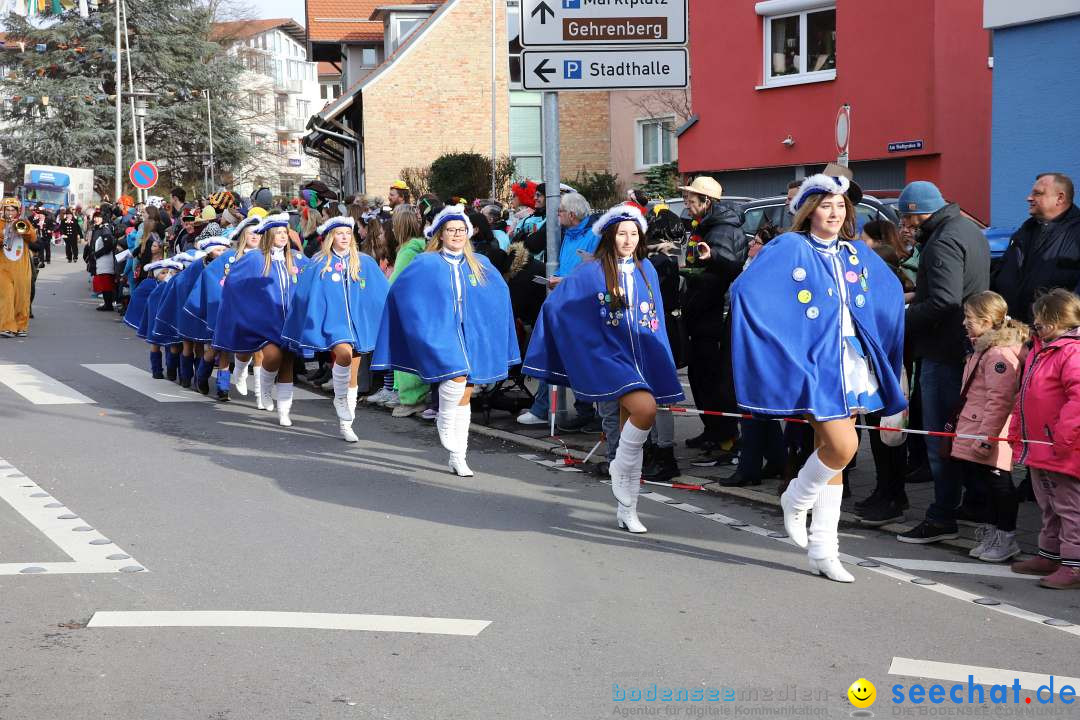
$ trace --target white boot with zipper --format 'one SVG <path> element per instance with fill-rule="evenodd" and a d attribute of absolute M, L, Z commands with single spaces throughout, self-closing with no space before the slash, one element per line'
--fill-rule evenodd
<path fill-rule="evenodd" d="M 838 525 L 840 517 L 843 488 L 841 484 L 823 486 L 813 506 L 808 547 L 809 568 L 815 573 L 837 582 L 848 583 L 854 582 L 854 578 L 843 566 L 838 558 L 839 552 Z"/>

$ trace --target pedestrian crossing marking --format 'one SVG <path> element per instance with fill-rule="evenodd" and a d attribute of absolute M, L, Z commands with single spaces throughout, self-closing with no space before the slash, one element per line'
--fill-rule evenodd
<path fill-rule="evenodd" d="M 82 364 L 85 368 L 123 385 L 145 396 L 162 403 L 194 402 L 216 402 L 216 398 L 213 394 L 205 396 L 194 390 L 183 388 L 170 381 L 154 379 L 146 370 L 129 364 L 117 363 L 106 363 L 102 364 Z M 324 397 L 297 387 L 294 391 L 294 400 L 327 400 Z M 249 393 L 248 398 L 253 400 L 253 383 L 249 377 Z"/>
<path fill-rule="evenodd" d="M 86 396 L 28 365 L 12 364 L 10 365 L 0 365 L 0 382 L 27 400 L 36 405 L 94 404 L 94 400 Z"/>
<path fill-rule="evenodd" d="M 474 637 L 490 625 L 492 621 L 449 618 L 356 614 L 269 611 L 97 611 L 90 619 L 87 628 L 116 627 L 287 628 L 294 629 L 322 629 L 450 635 Z"/>
<path fill-rule="evenodd" d="M 110 540 L 88 525 L 87 521 L 65 507 L 47 507 L 60 501 L 39 486 L 5 459 L 0 456 L 0 500 L 4 501 L 71 558 L 73 562 L 18 562 L 0 563 L 0 575 L 138 572 L 146 570 Z"/>

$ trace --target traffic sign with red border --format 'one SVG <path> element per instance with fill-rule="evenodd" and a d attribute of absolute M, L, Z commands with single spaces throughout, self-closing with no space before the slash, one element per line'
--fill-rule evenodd
<path fill-rule="evenodd" d="M 129 170 L 129 180 L 135 188 L 142 190 L 147 190 L 155 186 L 158 181 L 159 175 L 157 167 L 153 163 L 143 160 L 134 163 Z"/>

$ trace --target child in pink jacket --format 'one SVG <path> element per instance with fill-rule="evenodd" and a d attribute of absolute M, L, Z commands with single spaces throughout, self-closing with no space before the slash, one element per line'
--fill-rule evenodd
<path fill-rule="evenodd" d="M 987 291 L 974 295 L 964 303 L 964 324 L 974 348 L 965 365 L 962 384 L 966 394 L 956 425 L 958 435 L 977 435 L 989 438 L 1005 436 L 1010 425 L 1010 416 L 1016 401 L 1022 349 L 1031 331 L 1027 326 L 1007 316 L 1007 302 L 999 294 Z M 991 522 L 979 528 L 976 534 L 980 541 L 970 552 L 970 556 L 988 562 L 1004 562 L 1021 552 L 1015 538 L 1018 500 L 1012 480 L 1012 450 L 1007 442 L 990 442 L 958 437 L 953 441 L 952 456 L 964 474 L 965 486 L 976 485 L 985 488 L 991 511 Z"/>
<path fill-rule="evenodd" d="M 1018 401 L 1014 412 L 1010 436 L 1035 442 L 1016 442 L 1016 460 L 1030 468 L 1033 488 L 1042 516 L 1038 557 L 1013 564 L 1012 570 L 1017 573 L 1043 576 L 1040 586 L 1056 589 L 1080 589 L 1080 298 L 1065 289 L 1055 289 L 1038 298 L 1033 306 L 1035 338 L 1034 345 L 1026 360 Z"/>

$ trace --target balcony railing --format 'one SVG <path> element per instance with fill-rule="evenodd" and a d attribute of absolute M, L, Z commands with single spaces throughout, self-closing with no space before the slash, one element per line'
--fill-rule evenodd
<path fill-rule="evenodd" d="M 284 93 L 299 94 L 303 92 L 303 80 L 296 78 L 281 77 L 274 80 L 274 88 L 275 92 Z"/>
<path fill-rule="evenodd" d="M 303 133 L 306 129 L 307 118 L 302 118 L 290 115 L 277 114 L 275 117 L 275 127 L 278 133 Z"/>

